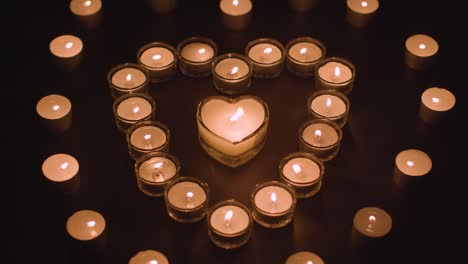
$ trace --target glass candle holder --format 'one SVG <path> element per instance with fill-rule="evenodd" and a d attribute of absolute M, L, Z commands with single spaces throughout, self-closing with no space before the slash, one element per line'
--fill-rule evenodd
<path fill-rule="evenodd" d="M 342 58 L 334 57 L 330 57 L 321 60 L 316 64 L 315 77 L 316 82 L 315 82 L 317 90 L 335 90 L 347 94 L 351 92 L 352 90 L 356 73 L 356 69 L 352 63 Z"/>
<path fill-rule="evenodd" d="M 428 175 L 432 168 L 432 161 L 430 157 L 424 152 L 420 150 L 416 149 L 407 149 L 399 152 L 395 159 L 394 171 L 393 178 L 398 187 L 406 188 L 415 185 L 421 181 L 425 177 L 422 177 Z"/>
<path fill-rule="evenodd" d="M 308 99 L 308 110 L 309 118 L 314 119 L 326 119 L 330 120 L 334 122 L 341 128 L 346 124 L 348 118 L 348 114 L 350 109 L 350 102 L 346 95 L 340 92 L 335 91 L 331 90 L 321 90 L 313 93 Z"/>
<path fill-rule="evenodd" d="M 288 71 L 299 77 L 313 77 L 315 73 L 315 65 L 326 56 L 326 47 L 319 40 L 309 37 L 300 37 L 294 39 L 287 43 L 286 48 L 287 53 L 286 62 L 286 66 Z"/>
<path fill-rule="evenodd" d="M 142 66 L 138 64 L 134 63 L 124 63 L 114 67 L 108 72 L 107 79 L 110 90 L 111 96 L 115 99 L 124 95 L 136 93 L 148 93 L 149 87 L 149 75 L 147 70 Z"/>
<path fill-rule="evenodd" d="M 247 56 L 251 61 L 253 65 L 253 75 L 255 78 L 270 79 L 275 78 L 280 75 L 284 67 L 284 62 L 286 55 L 285 49 L 283 45 L 279 42 L 273 39 L 267 38 L 260 38 L 255 40 L 248 43 L 246 47 L 245 52 Z"/>
<path fill-rule="evenodd" d="M 325 263 L 321 257 L 314 253 L 309 251 L 300 251 L 292 254 L 287 258 L 285 264 L 325 264 Z"/>
<path fill-rule="evenodd" d="M 181 73 L 187 76 L 194 77 L 202 77 L 209 76 L 211 73 L 212 62 L 217 55 L 217 46 L 215 42 L 210 39 L 203 37 L 193 37 L 182 40 L 177 47 L 179 58 L 178 63 Z"/>
<path fill-rule="evenodd" d="M 173 46 L 166 43 L 160 42 L 153 42 L 145 45 L 140 48 L 137 53 L 137 60 L 138 64 L 144 67 L 148 71 L 150 80 L 152 83 L 156 83 L 166 81 L 174 78 L 177 72 L 177 58 L 178 60 L 177 50 Z"/>
<path fill-rule="evenodd" d="M 375 15 L 379 7 L 379 0 L 347 0 L 346 5 L 347 3 L 347 17 L 346 15 L 347 20 L 352 26 L 359 27 L 364 27 L 368 25 L 371 21 Z"/>
<path fill-rule="evenodd" d="M 219 6 L 222 13 L 222 20 L 223 24 L 227 29 L 232 30 L 241 30 L 246 28 L 251 21 L 252 7 L 252 2 L 249 0 L 221 0 Z"/>
<path fill-rule="evenodd" d="M 128 145 L 129 151 L 130 156 L 135 160 L 147 153 L 156 151 L 165 152 L 169 152 L 170 133 L 169 128 L 164 124 L 160 122 L 152 120 L 148 120 L 135 123 L 128 128 L 126 132 L 126 140 Z"/>
<path fill-rule="evenodd" d="M 100 24 L 101 20 L 101 12 L 100 11 L 102 7 L 102 0 L 71 0 L 69 4 L 69 9 L 75 16 L 80 23 L 84 26 L 91 29 L 96 28 Z"/>
<path fill-rule="evenodd" d="M 391 231 L 392 227 L 392 218 L 387 212 L 380 208 L 376 207 L 365 207 L 358 210 L 354 216 L 353 221 L 352 235 L 352 239 L 353 245 L 358 246 L 363 246 L 370 245 L 369 243 L 376 242 L 376 240 L 385 236 Z"/>
<path fill-rule="evenodd" d="M 252 70 L 252 64 L 248 58 L 243 55 L 234 53 L 228 53 L 219 56 L 213 61 L 212 66 L 212 71 L 213 83 L 216 89 L 223 94 L 234 95 L 240 94 L 244 92 L 249 88 L 251 84 Z"/>
<path fill-rule="evenodd" d="M 179 160 L 173 154 L 162 152 L 150 152 L 140 157 L 135 163 L 135 172 L 139 189 L 148 196 L 156 197 L 160 197 L 164 195 L 165 188 L 169 181 L 179 176 L 180 168 Z"/>
<path fill-rule="evenodd" d="M 208 229 L 208 235 L 211 241 L 217 246 L 226 249 L 238 248 L 247 243 L 251 236 L 253 222 L 250 209 L 242 203 L 232 199 L 230 200 L 222 201 L 212 207 L 207 215 Z"/>
<path fill-rule="evenodd" d="M 269 112 L 267 104 L 260 97 L 250 96 L 242 96 L 232 99 L 220 96 L 210 96 L 200 102 L 197 109 L 197 119 L 198 135 L 200 143 L 204 150 L 212 157 L 216 160 L 230 167 L 237 167 L 245 163 L 257 155 L 264 145 L 266 139 L 269 117 Z"/>
<path fill-rule="evenodd" d="M 450 112 L 451 109 L 455 106 L 456 100 L 454 94 L 448 90 L 444 88 L 432 87 L 427 89 L 423 92 L 421 96 L 421 100 L 418 114 L 422 121 L 428 124 L 437 124 L 443 122 L 446 117 Z"/>
<path fill-rule="evenodd" d="M 283 157 L 279 164 L 279 172 L 281 180 L 291 186 L 295 189 L 297 198 L 301 199 L 310 197 L 316 194 L 321 188 L 323 176 L 325 171 L 325 167 L 322 161 L 318 157 L 313 154 L 304 152 L 295 152 Z"/>
<path fill-rule="evenodd" d="M 82 61 L 82 54 L 83 44 L 82 40 L 78 37 L 73 35 L 61 35 L 54 38 L 49 44 L 49 49 L 54 57 L 57 67 L 65 71 L 72 71 L 78 68 Z"/>
<path fill-rule="evenodd" d="M 305 122 L 300 126 L 299 131 L 299 149 L 303 151 L 313 153 L 318 157 L 324 162 L 328 161 L 332 159 L 338 154 L 341 143 L 342 137 L 342 132 L 338 125 L 335 122 L 324 119 L 314 119 Z"/>
<path fill-rule="evenodd" d="M 205 217 L 208 211 L 210 190 L 208 184 L 200 179 L 189 177 L 178 177 L 169 182 L 165 189 L 165 202 L 167 211 L 170 217 L 179 222 L 188 223 L 196 222 Z"/>
<path fill-rule="evenodd" d="M 293 218 L 296 205 L 297 198 L 295 190 L 292 187 L 285 183 L 277 181 L 270 181 L 256 185 L 250 196 L 250 200 L 252 205 L 252 216 L 255 221 L 263 227 L 272 228 L 279 228 L 284 226 L 291 222 Z"/>
<path fill-rule="evenodd" d="M 432 64 L 435 57 L 439 49 L 439 46 L 436 40 L 430 36 L 423 34 L 416 34 L 407 38 L 405 42 L 405 64 L 410 68 L 416 70 L 421 70 L 428 67 Z"/>
<path fill-rule="evenodd" d="M 169 264 L 169 261 L 165 255 L 161 252 L 154 250 L 142 250 L 130 258 L 128 264 Z"/>
<path fill-rule="evenodd" d="M 155 102 L 152 97 L 146 94 L 138 94 L 127 94 L 120 97 L 115 100 L 113 104 L 113 110 L 115 118 L 116 125 L 119 130 L 125 133 L 130 126 L 138 122 L 155 119 L 154 118 L 156 106 Z"/>
<path fill-rule="evenodd" d="M 71 127 L 72 121 L 72 105 L 69 99 L 62 95 L 55 94 L 51 94 L 41 98 L 36 105 L 36 111 L 40 118 L 40 122 L 41 126 L 49 132 L 53 134 L 60 134 L 66 131 Z"/>

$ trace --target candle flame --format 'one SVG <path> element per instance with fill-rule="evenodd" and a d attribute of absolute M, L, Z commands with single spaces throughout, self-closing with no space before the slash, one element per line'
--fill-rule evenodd
<path fill-rule="evenodd" d="M 361 2 L 361 4 L 362 7 L 367 7 L 368 5 L 369 4 L 365 1 Z"/>
<path fill-rule="evenodd" d="M 137 105 L 136 107 L 133 108 L 133 112 L 136 113 L 138 113 L 140 109 Z"/>
<path fill-rule="evenodd" d="M 239 68 L 236 66 L 234 67 L 233 67 L 230 73 L 232 75 L 233 75 L 238 72 Z"/>
<path fill-rule="evenodd" d="M 330 98 L 327 98 L 326 102 L 326 106 L 327 108 L 331 107 L 331 105 L 332 103 Z"/>
<path fill-rule="evenodd" d="M 292 167 L 295 173 L 298 174 L 301 172 L 301 168 L 300 165 L 296 164 L 293 164 Z"/>
<path fill-rule="evenodd" d="M 273 203 L 276 202 L 277 198 L 277 196 L 275 192 L 272 192 L 270 198 Z"/>
<path fill-rule="evenodd" d="M 264 53 L 265 55 L 269 55 L 272 51 L 272 48 L 268 47 L 264 49 Z"/>
<path fill-rule="evenodd" d="M 153 55 L 152 58 L 153 60 L 157 60 L 161 59 L 161 55 L 157 54 L 155 55 Z"/>
<path fill-rule="evenodd" d="M 83 4 L 83 6 L 87 7 L 91 5 L 91 1 L 87 0 L 89 1 L 85 1 Z"/>
<path fill-rule="evenodd" d="M 420 45 L 419 43 L 419 48 L 421 49 L 425 49 L 426 47 L 426 45 L 421 43 Z"/>
<path fill-rule="evenodd" d="M 376 221 L 376 217 L 373 215 L 371 215 L 371 217 L 370 215 L 368 219 L 370 224 L 374 224 Z"/>
<path fill-rule="evenodd" d="M 144 134 L 144 139 L 147 140 L 148 140 L 152 137 L 151 134 L 146 134 L 145 136 Z"/>
<path fill-rule="evenodd" d="M 310 260 L 309 260 L 305 263 L 308 264 L 312 264 L 314 263 Z"/>
<path fill-rule="evenodd" d="M 236 122 L 243 114 L 244 116 L 244 111 L 242 107 L 238 107 L 236 112 L 230 119 L 231 122 Z"/>
<path fill-rule="evenodd" d="M 189 192 L 186 193 L 187 200 L 188 198 L 190 200 L 192 197 L 193 199 L 194 193 L 189 191 Z"/>
<path fill-rule="evenodd" d="M 413 167 L 415 163 L 412 161 L 408 161 L 406 162 L 408 166 Z"/>
<path fill-rule="evenodd" d="M 158 261 L 156 260 L 152 260 L 148 263 L 151 264 L 158 264 Z"/>
<path fill-rule="evenodd" d="M 340 68 L 339 67 L 335 67 L 334 73 L 336 77 L 339 77 L 340 75 Z"/>
<path fill-rule="evenodd" d="M 204 48 L 202 48 L 198 50 L 199 55 L 200 54 L 204 54 L 206 51 L 206 49 Z"/>
<path fill-rule="evenodd" d="M 53 108 L 54 111 L 56 111 L 61 107 L 58 105 L 54 105 Z"/>
<path fill-rule="evenodd" d="M 226 225 L 229 225 L 233 216 L 233 212 L 234 211 L 230 210 L 225 214 L 224 219 Z"/>
<path fill-rule="evenodd" d="M 161 168 L 163 164 L 163 162 L 159 162 L 155 164 L 154 163 L 154 168 Z"/>
<path fill-rule="evenodd" d="M 61 169 L 66 169 L 69 165 L 68 161 L 67 163 L 66 161 L 65 163 L 63 163 L 60 165 Z"/>
<path fill-rule="evenodd" d="M 88 221 L 87 224 L 88 227 L 94 227 L 96 224 L 96 222 L 94 221 Z"/>
<path fill-rule="evenodd" d="M 307 51 L 307 48 L 302 48 L 301 47 L 300 52 L 301 55 L 305 55 Z"/>
<path fill-rule="evenodd" d="M 440 99 L 436 97 L 432 97 L 432 101 L 435 103 L 437 103 L 441 100 Z"/>
<path fill-rule="evenodd" d="M 72 48 L 73 44 L 73 42 L 67 42 L 65 45 L 66 48 L 68 49 Z"/>
<path fill-rule="evenodd" d="M 319 129 L 315 130 L 315 137 L 318 139 L 320 139 L 322 134 L 321 130 L 317 130 Z"/>
<path fill-rule="evenodd" d="M 131 81 L 132 79 L 132 75 L 131 74 L 127 74 L 126 79 L 127 81 Z"/>
<path fill-rule="evenodd" d="M 232 4 L 235 6 L 237 6 L 239 3 L 239 1 L 237 0 L 233 0 Z"/>

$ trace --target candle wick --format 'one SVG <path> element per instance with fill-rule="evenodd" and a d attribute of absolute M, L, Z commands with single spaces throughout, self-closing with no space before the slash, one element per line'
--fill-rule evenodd
<path fill-rule="evenodd" d="M 159 181 L 164 181 L 164 175 L 162 171 L 158 168 L 156 168 L 152 174 L 152 176 L 154 180 L 154 181 L 158 182 Z"/>

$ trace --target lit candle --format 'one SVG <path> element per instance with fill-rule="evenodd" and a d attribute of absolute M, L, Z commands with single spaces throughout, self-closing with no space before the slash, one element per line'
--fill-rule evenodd
<path fill-rule="evenodd" d="M 366 26 L 370 21 L 375 14 L 379 7 L 379 0 L 347 0 L 347 18 L 349 23 L 354 26 L 361 27 Z"/>
<path fill-rule="evenodd" d="M 200 143 L 207 153 L 220 162 L 231 167 L 236 167 L 243 164 L 255 156 L 261 149 L 265 142 L 269 117 L 268 107 L 262 99 L 252 96 L 243 96 L 233 99 L 217 96 L 206 97 L 198 106 L 197 111 L 197 117 L 198 131 Z"/>
<path fill-rule="evenodd" d="M 79 186 L 79 163 L 72 155 L 60 153 L 49 156 L 43 163 L 42 166 L 42 172 L 45 177 L 52 182 L 57 184 L 62 191 L 69 192 L 74 192 L 78 190 Z"/>
<path fill-rule="evenodd" d="M 354 80 L 355 76 L 355 69 L 353 64 L 346 60 L 341 58 L 331 57 L 330 58 L 326 58 L 317 63 L 316 72 L 316 85 L 317 89 L 322 90 L 335 90 L 346 94 L 350 93 L 353 87 Z"/>
<path fill-rule="evenodd" d="M 107 78 L 111 94 L 114 99 L 126 94 L 139 93 L 147 93 L 148 91 L 149 74 L 147 70 L 139 64 L 131 63 L 126 63 L 115 66 L 108 73 Z"/>
<path fill-rule="evenodd" d="M 361 246 L 365 243 L 369 243 L 371 241 L 376 242 L 375 239 L 384 237 L 391 231 L 392 227 L 392 218 L 387 212 L 380 208 L 374 207 L 365 207 L 358 210 L 353 219 L 353 226 L 352 239 L 354 244 Z"/>
<path fill-rule="evenodd" d="M 432 161 L 430 157 L 424 152 L 420 150 L 416 149 L 409 149 L 401 151 L 396 157 L 395 160 L 394 176 L 394 180 L 397 185 L 401 187 L 407 187 L 415 184 L 420 181 L 424 177 L 420 177 L 427 175 L 431 171 L 432 167 Z"/>
<path fill-rule="evenodd" d="M 326 49 L 324 45 L 319 41 L 313 38 L 307 37 L 300 37 L 290 41 L 286 46 L 287 53 L 286 64 L 288 70 L 292 73 L 298 76 L 303 77 L 310 77 L 314 76 L 315 70 L 315 66 L 317 62 L 324 58 L 326 53 Z"/>
<path fill-rule="evenodd" d="M 253 65 L 253 76 L 257 78 L 274 78 L 278 76 L 281 72 L 283 68 L 284 64 L 285 54 L 285 49 L 281 43 L 275 40 L 267 38 L 261 38 L 253 41 L 247 44 L 245 54 L 246 52 L 247 56 L 251 61 Z"/>
<path fill-rule="evenodd" d="M 143 250 L 132 256 L 128 263 L 129 264 L 169 264 L 169 261 L 166 256 L 162 253 L 158 251 L 154 250 Z"/>
<path fill-rule="evenodd" d="M 325 264 L 325 263 L 321 257 L 316 254 L 312 252 L 306 251 L 299 251 L 289 256 L 286 261 L 285 264 Z"/>
<path fill-rule="evenodd" d="M 213 78 L 213 83 L 216 89 L 222 93 L 229 94 L 229 95 L 238 94 L 245 92 L 250 86 L 251 82 L 252 70 L 252 64 L 248 58 L 240 54 L 232 53 L 228 53 L 220 56 L 216 58 L 213 62 L 212 74 Z"/>
<path fill-rule="evenodd" d="M 323 90 L 315 92 L 309 97 L 308 102 L 308 109 L 309 117 L 316 119 L 324 118 L 333 121 L 341 128 L 346 124 L 350 107 L 350 102 L 345 94 L 338 92 L 330 90 Z"/>
<path fill-rule="evenodd" d="M 200 179 L 188 177 L 180 177 L 175 179 L 168 184 L 165 191 L 166 207 L 168 214 L 175 220 L 180 222 L 189 223 L 197 222 L 206 216 L 208 210 L 209 190 L 208 185 Z"/>
<path fill-rule="evenodd" d="M 171 79 L 176 75 L 177 71 L 177 53 L 176 49 L 172 46 L 168 44 L 160 42 L 154 42 L 145 45 L 139 49 L 137 53 L 137 57 L 138 63 L 144 67 L 148 70 L 151 82 L 155 83 L 165 81 Z"/>
<path fill-rule="evenodd" d="M 58 134 L 63 132 L 69 129 L 72 123 L 72 112 L 71 110 L 72 106 L 70 100 L 66 97 L 62 95 L 55 94 L 51 94 L 41 98 L 36 105 L 36 112 L 40 117 L 41 125 L 45 128 L 50 132 Z"/>
<path fill-rule="evenodd" d="M 155 103 L 151 96 L 144 94 L 137 93 L 131 94 L 124 95 L 118 98 L 114 101 L 113 108 L 114 113 L 116 122 L 116 125 L 124 134 L 131 125 L 141 121 L 154 119 L 153 118 L 155 110 Z"/>
<path fill-rule="evenodd" d="M 296 194 L 293 188 L 284 183 L 276 181 L 271 181 L 256 185 L 251 194 L 251 201 L 253 209 L 252 214 L 254 220 L 262 226 L 269 228 L 277 228 L 282 227 L 290 223 L 293 218 L 296 204 Z"/>
<path fill-rule="evenodd" d="M 336 123 L 325 119 L 315 119 L 304 122 L 299 129 L 299 133 L 300 149 L 306 152 L 309 152 L 314 154 L 318 157 L 324 162 L 329 160 L 335 157 L 338 153 L 340 147 L 342 136 L 342 132 Z"/>
<path fill-rule="evenodd" d="M 212 242 L 219 247 L 227 249 L 237 248 L 247 243 L 251 235 L 252 227 L 252 218 L 249 209 L 243 204 L 234 200 L 228 200 L 219 203 L 212 207 L 207 216 L 209 226 L 208 230 L 208 234 Z"/>
<path fill-rule="evenodd" d="M 142 192 L 150 196 L 159 197 L 164 195 L 164 189 L 169 181 L 179 175 L 180 164 L 177 158 L 173 155 L 163 152 L 150 152 L 137 159 L 135 163 L 135 172 L 138 186 Z"/>
<path fill-rule="evenodd" d="M 419 117 L 425 122 L 430 124 L 434 124 L 442 122 L 449 112 L 455 105 L 456 99 L 453 93 L 448 90 L 444 88 L 432 87 L 427 89 L 422 93 L 419 111 Z"/>
<path fill-rule="evenodd" d="M 215 43 L 211 40 L 206 38 L 200 37 L 192 37 L 186 39 L 179 43 L 177 49 L 179 56 L 179 68 L 183 74 L 192 77 L 201 77 L 210 75 L 212 70 L 211 64 L 217 54 L 217 48 Z"/>
<path fill-rule="evenodd" d="M 81 62 L 82 57 L 81 53 L 83 48 L 83 43 L 79 37 L 72 35 L 61 35 L 54 38 L 49 44 L 49 48 L 50 52 L 55 56 L 56 61 L 61 68 L 67 70 L 72 70 L 78 67 Z"/>
<path fill-rule="evenodd" d="M 437 53 L 439 48 L 437 41 L 433 38 L 427 35 L 421 34 L 416 34 L 407 38 L 405 45 L 405 62 L 410 68 L 417 69 L 422 69 L 430 65 L 430 64 Z"/>
<path fill-rule="evenodd" d="M 89 16 L 93 15 L 97 13 L 101 10 L 102 4 L 101 0 L 71 0 L 69 4 L 70 11 L 74 14 L 80 16 Z"/>
<path fill-rule="evenodd" d="M 252 7 L 252 2 L 249 0 L 221 0 L 219 5 L 222 12 L 223 24 L 229 29 L 233 30 L 237 30 L 244 29 L 250 22 Z"/>
<path fill-rule="evenodd" d="M 106 226 L 106 223 L 104 218 L 99 212 L 91 210 L 81 210 L 72 214 L 68 219 L 66 223 L 66 229 L 68 234 L 73 238 L 80 241 L 88 241 L 96 239 L 103 234 Z"/>
<path fill-rule="evenodd" d="M 150 120 L 135 123 L 129 127 L 126 133 L 126 139 L 128 144 L 129 152 L 130 156 L 135 160 L 147 153 L 155 151 L 162 151 L 167 152 L 169 149 L 170 132 L 167 126 L 161 122 Z"/>
<path fill-rule="evenodd" d="M 295 152 L 286 156 L 280 161 L 279 168 L 280 175 L 282 180 L 292 186 L 296 192 L 297 198 L 307 198 L 313 196 L 320 190 L 325 169 L 322 161 L 318 157 L 313 154 L 304 152 Z"/>

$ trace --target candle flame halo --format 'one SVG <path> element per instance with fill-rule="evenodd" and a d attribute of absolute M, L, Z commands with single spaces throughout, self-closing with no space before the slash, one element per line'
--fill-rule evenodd
<path fill-rule="evenodd" d="M 419 45 L 419 49 L 425 49 L 426 47 L 426 45 L 422 43 L 420 44 Z"/>
<path fill-rule="evenodd" d="M 206 51 L 206 49 L 204 48 L 200 48 L 198 51 L 199 54 L 204 54 Z"/>
<path fill-rule="evenodd" d="M 131 81 L 132 79 L 132 74 L 127 74 L 126 79 L 127 81 Z"/>
<path fill-rule="evenodd" d="M 322 135 L 322 131 L 318 129 L 316 130 L 315 131 L 315 136 L 317 139 L 321 139 L 320 138 Z"/>
<path fill-rule="evenodd" d="M 367 7 L 368 5 L 369 4 L 365 1 L 362 1 L 361 4 L 362 7 Z"/>
<path fill-rule="evenodd" d="M 440 101 L 440 99 L 436 97 L 432 97 L 432 101 L 435 103 L 439 103 Z"/>
<path fill-rule="evenodd" d="M 272 192 L 270 196 L 270 199 L 273 203 L 277 201 L 277 196 L 275 192 Z"/>
<path fill-rule="evenodd" d="M 83 6 L 87 7 L 91 5 L 93 3 L 89 0 L 87 2 L 86 0 L 83 4 Z"/>
<path fill-rule="evenodd" d="M 239 69 L 236 65 L 235 67 L 233 67 L 230 73 L 230 75 L 233 75 L 237 73 Z"/>
<path fill-rule="evenodd" d="M 158 261 L 156 260 L 152 260 L 148 263 L 151 264 L 158 264 Z"/>
<path fill-rule="evenodd" d="M 341 73 L 341 71 L 339 67 L 337 66 L 336 66 L 334 71 L 334 75 L 337 77 L 339 77 Z"/>
<path fill-rule="evenodd" d="M 145 140 L 149 140 L 152 136 L 151 134 L 145 134 L 144 137 Z"/>
<path fill-rule="evenodd" d="M 138 113 L 140 111 L 140 107 L 136 106 L 133 108 L 133 112 L 136 113 Z"/>
<path fill-rule="evenodd" d="M 406 162 L 409 167 L 412 167 L 416 164 L 412 161 L 408 161 Z"/>
<path fill-rule="evenodd" d="M 231 122 L 235 122 L 239 120 L 240 117 L 244 115 L 244 111 L 242 107 L 238 107 L 235 114 L 232 116 L 231 116 L 230 120 Z"/>
<path fill-rule="evenodd" d="M 226 225 L 229 225 L 233 216 L 233 212 L 234 211 L 230 210 L 225 214 L 224 218 L 224 222 L 225 220 Z"/>
<path fill-rule="evenodd" d="M 266 48 L 265 48 L 263 52 L 264 52 L 265 55 L 269 55 L 272 51 L 272 48 L 268 47 Z"/>
<path fill-rule="evenodd" d="M 51 108 L 55 111 L 59 110 L 60 106 L 59 105 L 55 105 Z"/>
<path fill-rule="evenodd" d="M 73 42 L 67 42 L 65 45 L 66 48 L 69 49 L 73 47 Z"/>
<path fill-rule="evenodd" d="M 163 166 L 163 162 L 159 162 L 154 164 L 154 168 L 161 168 Z"/>
<path fill-rule="evenodd" d="M 307 48 L 303 47 L 305 48 L 301 48 L 300 50 L 300 54 L 302 55 L 305 55 L 307 52 Z"/>
<path fill-rule="evenodd" d="M 238 0 L 233 0 L 232 3 L 234 6 L 238 6 L 239 2 Z"/>
<path fill-rule="evenodd" d="M 65 162 L 61 164 L 60 167 L 61 169 L 65 170 L 69 165 L 69 163 L 67 162 Z"/>
<path fill-rule="evenodd" d="M 88 227 L 94 227 L 96 224 L 96 222 L 94 221 L 88 221 L 87 224 Z"/>
<path fill-rule="evenodd" d="M 152 59 L 155 60 L 160 60 L 161 59 L 161 55 L 157 54 L 156 54 L 152 56 Z"/>
<path fill-rule="evenodd" d="M 194 193 L 190 191 L 186 193 L 187 200 L 188 198 L 189 200 L 193 198 L 194 197 Z"/>
<path fill-rule="evenodd" d="M 297 164 L 293 164 L 292 167 L 292 168 L 296 174 L 299 174 L 301 171 L 301 166 Z"/>

